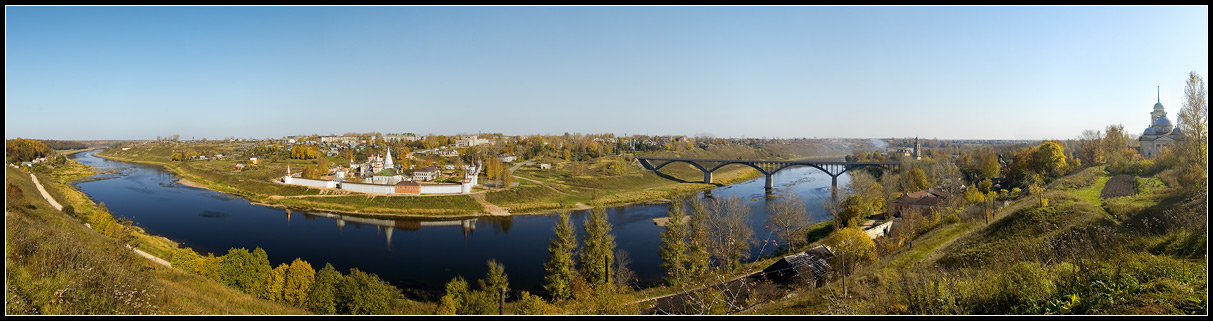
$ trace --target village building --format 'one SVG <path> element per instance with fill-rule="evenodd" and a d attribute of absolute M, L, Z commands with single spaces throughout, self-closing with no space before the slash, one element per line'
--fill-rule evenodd
<path fill-rule="evenodd" d="M 455 141 L 455 147 L 459 148 L 468 147 L 472 147 L 483 144 L 488 144 L 492 142 L 487 139 L 482 139 L 476 136 L 465 136 Z"/>
<path fill-rule="evenodd" d="M 1150 115 L 1150 124 L 1139 138 L 1139 153 L 1143 155 L 1147 158 L 1154 158 L 1166 149 L 1171 147 L 1184 140 L 1184 136 L 1178 127 L 1173 126 L 1171 122 L 1167 117 L 1167 113 L 1160 101 L 1160 93 L 1158 99 Z"/>
<path fill-rule="evenodd" d="M 451 149 L 445 149 L 443 150 L 438 150 L 437 154 L 442 157 L 454 157 L 459 156 L 459 155 L 458 151 Z"/>
<path fill-rule="evenodd" d="M 902 213 L 910 211 L 927 214 L 934 213 L 942 202 L 943 195 L 940 191 L 933 189 L 927 189 L 906 194 L 890 202 L 889 207 L 889 212 L 895 217 L 901 217 Z"/>
<path fill-rule="evenodd" d="M 428 181 L 433 180 L 438 178 L 441 174 L 438 168 L 434 166 L 429 166 L 416 170 L 415 170 L 412 176 L 414 181 Z"/>
<path fill-rule="evenodd" d="M 510 163 L 516 161 L 516 156 L 512 154 L 502 154 L 497 157 L 503 162 L 508 163 Z"/>
<path fill-rule="evenodd" d="M 826 276 L 832 269 L 827 260 L 834 255 L 830 247 L 820 245 L 806 251 L 786 256 L 764 269 L 761 273 L 768 279 L 781 283 L 810 284 L 816 287 L 824 284 Z"/>

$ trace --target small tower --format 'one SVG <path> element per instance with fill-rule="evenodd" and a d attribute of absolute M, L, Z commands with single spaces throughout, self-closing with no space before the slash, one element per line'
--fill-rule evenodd
<path fill-rule="evenodd" d="M 917 137 L 916 136 L 915 141 L 913 153 L 913 157 L 916 161 L 921 159 L 920 150 L 919 138 Z"/>

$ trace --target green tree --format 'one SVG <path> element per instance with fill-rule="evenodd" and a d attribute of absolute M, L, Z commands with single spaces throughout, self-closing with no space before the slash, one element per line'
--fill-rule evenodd
<path fill-rule="evenodd" d="M 485 279 L 478 280 L 479 287 L 484 291 L 496 302 L 504 302 L 509 289 L 508 275 L 504 272 L 504 266 L 494 260 L 487 260 L 488 269 Z"/>
<path fill-rule="evenodd" d="M 666 279 L 668 284 L 676 285 L 686 281 L 688 265 L 688 247 L 687 240 L 689 229 L 688 217 L 685 213 L 683 199 L 675 197 L 668 206 L 667 222 L 661 235 L 660 255 L 662 259 L 661 266 L 667 270 L 668 275 Z"/>
<path fill-rule="evenodd" d="M 251 253 L 245 248 L 231 248 L 221 259 L 220 267 L 222 283 L 229 286 L 247 293 L 256 295 L 262 293 L 262 288 L 269 275 L 271 269 L 266 252 L 258 247 Z"/>
<path fill-rule="evenodd" d="M 303 306 L 306 304 L 310 286 L 315 282 L 315 271 L 309 263 L 297 257 L 286 270 L 285 281 L 283 287 L 283 301 L 290 304 L 298 306 Z"/>
<path fill-rule="evenodd" d="M 689 234 L 687 239 L 686 272 L 688 279 L 699 279 L 706 275 L 709 271 L 711 260 L 710 244 L 711 240 L 710 236 L 711 230 L 708 220 L 707 207 L 708 203 L 700 200 L 690 202 L 692 214 L 689 221 Z"/>
<path fill-rule="evenodd" d="M 566 210 L 561 210 L 557 212 L 559 218 L 554 230 L 555 238 L 551 239 L 548 249 L 548 261 L 544 264 L 545 276 L 545 288 L 555 300 L 564 300 L 571 296 L 570 283 L 576 272 L 574 255 L 577 245 L 574 227 Z"/>
<path fill-rule="evenodd" d="M 910 172 L 909 177 L 913 185 L 914 190 L 924 190 L 930 186 L 925 173 L 921 168 L 913 168 Z"/>
<path fill-rule="evenodd" d="M 608 274 L 611 269 L 615 247 L 614 237 L 611 233 L 611 226 L 607 219 L 607 215 L 604 209 L 600 207 L 596 207 L 591 210 L 584 225 L 586 235 L 583 241 L 584 245 L 579 257 L 583 275 L 589 284 L 596 287 L 607 283 Z"/>
<path fill-rule="evenodd" d="M 795 249 L 795 247 L 801 240 L 800 234 L 796 232 L 809 224 L 809 215 L 804 206 L 804 201 L 794 193 L 788 193 L 789 195 L 782 197 L 778 200 L 768 204 L 769 214 L 765 227 L 768 231 L 774 232 L 778 237 L 778 239 L 784 242 L 783 247 L 789 252 Z"/>
<path fill-rule="evenodd" d="M 306 305 L 308 310 L 319 314 L 335 314 L 337 311 L 337 287 L 344 281 L 344 276 L 339 272 L 330 264 L 326 263 L 324 268 L 316 272 L 315 279 L 309 288 L 306 300 Z"/>
<path fill-rule="evenodd" d="M 399 294 L 399 290 L 372 274 L 365 273 L 355 268 L 351 268 L 350 272 L 346 277 L 346 281 L 339 286 L 338 291 L 346 304 L 343 310 L 349 314 L 388 314 L 390 306 Z"/>

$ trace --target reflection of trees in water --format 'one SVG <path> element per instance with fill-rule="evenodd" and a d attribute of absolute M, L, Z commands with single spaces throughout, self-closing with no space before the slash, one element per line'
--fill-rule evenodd
<path fill-rule="evenodd" d="M 492 216 L 488 217 L 481 217 L 476 220 L 477 224 L 486 223 L 490 225 L 492 229 L 496 232 L 501 232 L 508 233 L 513 223 L 513 216 Z"/>

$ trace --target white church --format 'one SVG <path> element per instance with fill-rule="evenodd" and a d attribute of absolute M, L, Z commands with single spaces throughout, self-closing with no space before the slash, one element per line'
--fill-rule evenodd
<path fill-rule="evenodd" d="M 1150 159 L 1154 158 L 1168 148 L 1184 139 L 1180 129 L 1172 125 L 1163 106 L 1160 101 L 1160 94 L 1159 99 L 1154 106 L 1153 110 L 1150 114 L 1150 124 L 1139 138 L 1140 146 L 1139 153 Z"/>

